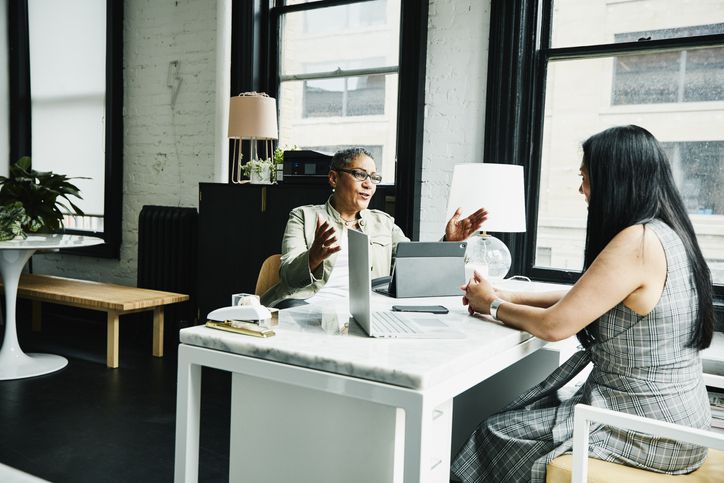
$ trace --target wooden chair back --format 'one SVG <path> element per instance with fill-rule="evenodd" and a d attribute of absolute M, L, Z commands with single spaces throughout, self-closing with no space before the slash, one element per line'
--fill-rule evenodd
<path fill-rule="evenodd" d="M 268 257 L 263 263 L 260 269 L 256 285 L 255 292 L 256 295 L 261 295 L 263 294 L 280 280 L 279 272 L 281 255 L 279 254 L 275 254 Z"/>

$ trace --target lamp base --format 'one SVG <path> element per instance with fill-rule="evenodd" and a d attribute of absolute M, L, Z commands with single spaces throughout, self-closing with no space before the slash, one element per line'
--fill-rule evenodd
<path fill-rule="evenodd" d="M 481 233 L 470 238 L 467 243 L 468 243 L 465 255 L 465 261 L 466 279 L 470 278 L 475 270 L 486 278 L 495 279 L 502 279 L 508 274 L 512 261 L 510 252 L 506 245 L 499 239 L 485 233 Z"/>

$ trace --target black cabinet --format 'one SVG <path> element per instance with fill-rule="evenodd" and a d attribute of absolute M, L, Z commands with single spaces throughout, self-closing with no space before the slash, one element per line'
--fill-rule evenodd
<path fill-rule="evenodd" d="M 229 305 L 233 293 L 253 293 L 261 264 L 270 255 L 281 252 L 281 241 L 289 213 L 295 207 L 308 204 L 324 204 L 331 193 L 331 188 L 325 183 L 294 183 L 286 182 L 275 185 L 266 185 L 199 183 L 199 202 L 198 279 L 197 296 L 200 322 L 204 322 L 207 313 L 216 308 Z M 394 186 L 379 186 L 370 207 L 391 212 Z"/>

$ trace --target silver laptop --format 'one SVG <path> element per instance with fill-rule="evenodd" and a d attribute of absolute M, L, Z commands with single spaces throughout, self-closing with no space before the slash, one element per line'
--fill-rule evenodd
<path fill-rule="evenodd" d="M 390 311 L 371 311 L 371 273 L 369 259 L 369 242 L 366 234 L 353 230 L 348 230 L 348 250 L 350 314 L 370 337 L 412 338 L 431 338 L 460 339 L 466 337 L 464 333 L 452 328 L 437 317 L 429 315 L 411 316 L 407 314 Z"/>

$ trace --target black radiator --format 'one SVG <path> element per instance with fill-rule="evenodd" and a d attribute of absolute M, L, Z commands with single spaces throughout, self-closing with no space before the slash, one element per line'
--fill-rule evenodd
<path fill-rule="evenodd" d="M 187 302 L 165 306 L 164 311 L 166 341 L 176 344 L 178 340 L 178 329 L 196 324 L 196 298 L 195 294 L 197 265 L 198 227 L 198 216 L 196 208 L 157 206 L 145 205 L 139 214 L 137 284 L 138 288 L 146 288 L 188 294 L 191 299 Z"/>

